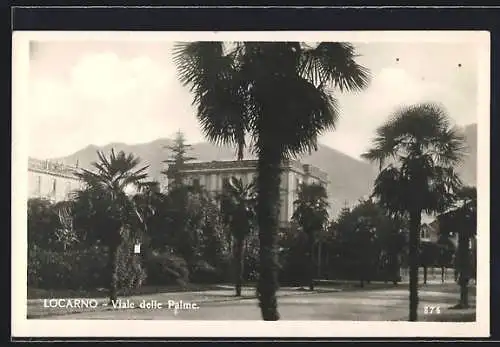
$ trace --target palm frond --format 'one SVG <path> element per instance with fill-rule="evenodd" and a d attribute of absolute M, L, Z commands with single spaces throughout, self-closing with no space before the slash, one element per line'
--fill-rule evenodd
<path fill-rule="evenodd" d="M 328 211 L 329 204 L 328 201 L 328 196 L 325 188 L 321 185 L 312 183 L 314 184 L 301 184 L 299 187 L 298 197 L 294 202 L 294 212 L 292 216 L 292 220 L 302 227 L 306 233 L 322 231 L 327 225 L 329 216 Z"/>
<path fill-rule="evenodd" d="M 174 50 L 174 62 L 178 69 L 180 81 L 185 85 L 189 86 L 194 95 L 193 102 L 198 108 L 197 116 L 200 122 L 203 133 L 210 141 L 218 145 L 236 145 L 239 149 L 239 158 L 245 145 L 245 136 L 251 113 L 247 98 L 247 87 L 244 80 L 239 75 L 239 71 L 235 57 L 238 53 L 238 47 L 227 54 L 224 51 L 224 44 L 220 42 L 191 42 L 177 44 Z"/>
<path fill-rule="evenodd" d="M 461 187 L 461 182 L 454 170 L 454 166 L 463 158 L 464 139 L 452 125 L 450 119 L 441 105 L 430 103 L 422 103 L 406 107 L 402 107 L 392 114 L 389 120 L 377 129 L 377 135 L 373 142 L 373 148 L 363 154 L 363 158 L 373 161 L 378 161 L 381 171 L 376 179 L 373 194 L 380 200 L 383 205 L 391 210 L 401 213 L 417 208 L 428 213 L 438 213 L 448 209 L 453 202 L 455 192 Z M 394 162 L 382 170 L 382 166 L 389 158 Z"/>
<path fill-rule="evenodd" d="M 325 88 L 318 88 L 308 81 L 298 76 L 288 76 L 283 78 L 280 84 L 280 89 L 274 92 L 272 96 L 275 103 L 280 105 L 279 110 L 273 117 L 279 118 L 273 123 L 277 127 L 273 135 L 276 141 L 282 148 L 284 156 L 289 158 L 294 157 L 305 152 L 311 152 L 317 150 L 317 138 L 324 132 L 335 128 L 339 115 L 338 103 Z M 254 128 L 254 137 L 259 138 L 262 134 L 258 132 L 260 127 Z"/>
<path fill-rule="evenodd" d="M 369 70 L 355 62 L 356 55 L 354 46 L 352 44 L 343 42 L 320 42 L 316 48 L 310 49 L 306 49 L 302 52 L 300 65 L 298 70 L 299 74 L 303 76 L 313 83 L 317 87 L 322 87 L 330 83 L 341 91 L 359 91 L 364 89 L 369 85 L 370 79 L 370 74 Z"/>
<path fill-rule="evenodd" d="M 442 165 L 457 165 L 465 154 L 465 145 L 464 138 L 455 127 L 451 127 L 449 117 L 442 106 L 434 103 L 421 103 L 400 108 L 394 112 L 386 123 L 377 129 L 377 135 L 373 141 L 374 147 L 362 156 L 367 159 L 382 162 L 389 157 L 423 155 L 430 154 L 435 162 Z"/>

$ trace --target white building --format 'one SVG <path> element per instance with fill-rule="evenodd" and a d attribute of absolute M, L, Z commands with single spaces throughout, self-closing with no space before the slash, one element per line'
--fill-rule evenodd
<path fill-rule="evenodd" d="M 57 163 L 45 160 L 41 160 L 30 158 L 28 160 L 28 198 L 44 198 L 56 202 L 66 200 L 71 192 L 82 187 L 82 183 L 74 174 L 76 167 L 72 167 Z"/>
<path fill-rule="evenodd" d="M 214 195 L 221 193 L 224 180 L 227 180 L 231 177 L 241 178 L 244 184 L 248 184 L 256 177 L 257 169 L 257 160 L 242 160 L 240 161 L 217 161 L 193 163 L 186 163 L 183 170 L 186 184 L 198 184 Z M 305 165 L 293 160 L 289 160 L 282 163 L 281 187 L 280 226 L 284 228 L 288 227 L 293 213 L 293 203 L 297 198 L 298 187 L 302 183 L 318 183 L 327 186 L 328 182 L 328 177 L 326 173 L 317 168 L 310 165 Z"/>

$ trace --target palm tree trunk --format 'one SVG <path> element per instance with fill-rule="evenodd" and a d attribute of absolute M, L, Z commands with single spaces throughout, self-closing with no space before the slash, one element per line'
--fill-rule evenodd
<path fill-rule="evenodd" d="M 458 246 L 459 252 L 459 260 L 458 258 L 459 266 L 459 273 L 460 295 L 460 305 L 463 309 L 468 307 L 468 297 L 469 267 L 469 240 L 465 232 L 462 229 L 459 233 L 459 242 Z"/>
<path fill-rule="evenodd" d="M 391 267 L 390 265 L 391 273 L 392 271 L 391 277 L 393 277 L 393 284 L 396 285 L 398 284 L 398 281 L 400 273 L 400 265 L 398 259 L 398 255 L 392 252 L 391 253 L 390 259 Z"/>
<path fill-rule="evenodd" d="M 279 148 L 271 142 L 265 143 L 261 143 L 258 164 L 257 191 L 258 189 L 257 206 L 257 216 L 259 231 L 259 237 L 260 247 L 259 251 L 260 261 L 260 274 L 257 289 L 262 316 L 264 321 L 275 321 L 280 319 L 277 307 L 277 302 L 276 293 L 278 286 L 277 270 L 278 270 L 276 246 L 279 222 L 280 184 L 280 169 L 281 159 Z"/>
<path fill-rule="evenodd" d="M 309 237 L 309 250 L 310 254 L 309 261 L 309 288 L 312 292 L 314 289 L 314 251 L 313 253 L 314 245 L 314 238 L 312 234 L 310 234 Z"/>
<path fill-rule="evenodd" d="M 239 297 L 241 294 L 242 285 L 243 281 L 244 259 L 244 238 L 235 238 L 234 246 L 233 250 L 235 270 L 235 295 Z"/>
<path fill-rule="evenodd" d="M 317 265 L 318 263 L 317 274 L 318 278 L 322 279 L 322 267 L 321 269 L 322 263 L 322 241 L 318 242 L 318 250 Z"/>
<path fill-rule="evenodd" d="M 417 321 L 418 305 L 418 272 L 419 268 L 418 263 L 419 263 L 418 254 L 421 219 L 421 210 L 416 210 L 410 213 L 410 222 L 409 245 L 409 321 Z"/>
<path fill-rule="evenodd" d="M 118 268 L 119 244 L 115 244 L 110 247 L 109 250 L 110 251 L 109 256 L 111 277 L 110 278 L 110 283 L 109 298 L 111 303 L 117 300 L 118 288 Z"/>

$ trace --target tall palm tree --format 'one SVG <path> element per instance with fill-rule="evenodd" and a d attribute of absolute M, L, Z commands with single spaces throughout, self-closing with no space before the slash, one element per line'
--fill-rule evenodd
<path fill-rule="evenodd" d="M 225 223 L 228 225 L 234 240 L 233 247 L 233 258 L 235 270 L 235 292 L 236 296 L 241 296 L 241 289 L 243 280 L 244 256 L 244 245 L 246 237 L 250 234 L 254 226 L 256 213 L 255 212 L 255 206 L 256 198 L 254 181 L 248 184 L 244 184 L 241 178 L 231 177 L 225 187 L 221 198 L 221 205 Z"/>
<path fill-rule="evenodd" d="M 311 46 L 298 42 L 190 42 L 177 44 L 174 53 L 174 61 L 177 66 L 181 82 L 189 87 L 194 96 L 193 102 L 198 108 L 197 116 L 207 138 L 216 144 L 235 145 L 238 149 L 238 157 L 242 157 L 242 150 L 247 144 L 244 136 L 249 135 L 251 148 L 258 156 L 258 171 L 257 184 L 258 198 L 257 207 L 260 249 L 260 273 L 258 285 L 259 302 L 264 320 L 279 320 L 276 294 L 277 286 L 277 249 L 276 245 L 278 230 L 280 172 L 282 160 L 317 148 L 317 138 L 323 131 L 333 128 L 338 117 L 338 109 L 335 100 L 331 95 L 331 87 L 336 87 L 341 91 L 360 90 L 368 85 L 369 71 L 355 62 L 356 54 L 354 47 L 348 43 L 324 42 Z"/>
<path fill-rule="evenodd" d="M 378 128 L 373 148 L 362 156 L 367 159 L 378 162 L 381 170 L 375 182 L 373 195 L 379 198 L 382 205 L 397 214 L 408 214 L 410 222 L 409 253 L 410 270 L 409 321 L 417 321 L 418 297 L 418 254 L 422 212 L 433 213 L 443 211 L 453 200 L 453 194 L 461 183 L 453 168 L 463 158 L 465 146 L 464 138 L 450 122 L 449 118 L 443 109 L 438 105 L 430 103 L 422 103 L 398 109 L 385 124 Z"/>
<path fill-rule="evenodd" d="M 74 174 L 84 182 L 84 189 L 75 192 L 75 204 L 88 207 L 85 209 L 75 208 L 76 211 L 85 211 L 85 216 L 80 215 L 75 216 L 75 222 L 82 221 L 91 237 L 100 241 L 109 249 L 110 285 L 109 297 L 111 302 L 117 299 L 118 285 L 118 262 L 119 248 L 130 231 L 135 231 L 138 224 L 144 225 L 142 218 L 129 194 L 130 187 L 140 186 L 142 181 L 147 177 L 146 171 L 148 166 L 137 168 L 141 160 L 131 154 L 126 154 L 121 150 L 117 155 L 112 148 L 109 158 L 101 151 L 96 152 L 100 161 L 92 163 L 95 171 L 82 169 Z"/>
<path fill-rule="evenodd" d="M 459 273 L 460 295 L 459 307 L 466 308 L 469 306 L 468 301 L 468 286 L 471 274 L 471 261 L 470 257 L 469 244 L 472 238 L 475 237 L 477 230 L 477 193 L 475 187 L 465 186 L 456 193 L 456 206 L 446 213 L 439 216 L 439 223 L 444 233 L 458 233 L 458 241 L 457 268 Z"/>
<path fill-rule="evenodd" d="M 314 257 L 313 250 L 318 234 L 322 232 L 326 227 L 329 218 L 328 209 L 329 205 L 328 200 L 328 196 L 325 187 L 319 184 L 310 184 L 302 183 L 299 187 L 298 194 L 298 198 L 294 201 L 295 209 L 291 219 L 299 225 L 307 236 L 307 250 L 309 266 L 308 265 L 309 285 L 309 289 L 314 291 Z"/>

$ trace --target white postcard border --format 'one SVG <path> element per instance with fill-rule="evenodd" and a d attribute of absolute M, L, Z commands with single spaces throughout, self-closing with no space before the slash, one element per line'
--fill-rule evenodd
<path fill-rule="evenodd" d="M 286 31 L 272 32 L 58 32 L 25 31 L 13 33 L 13 68 L 12 83 L 13 89 L 12 145 L 12 242 L 11 246 L 12 254 L 12 336 L 17 337 L 220 337 L 457 337 L 489 337 L 489 288 L 490 284 L 489 243 L 489 201 L 490 77 L 490 33 L 485 31 L 399 31 L 301 32 Z M 287 41 L 412 42 L 476 42 L 478 49 L 479 80 L 478 87 L 478 142 L 477 187 L 479 204 L 477 248 L 477 291 L 476 322 L 464 323 L 432 322 L 311 321 L 176 321 L 104 320 L 47 320 L 26 318 L 27 280 L 27 222 L 26 218 L 27 184 L 27 138 L 23 122 L 28 122 L 26 110 L 29 63 L 29 40 L 48 41 L 66 41 L 89 40 L 112 41 L 126 40 L 149 41 Z"/>

